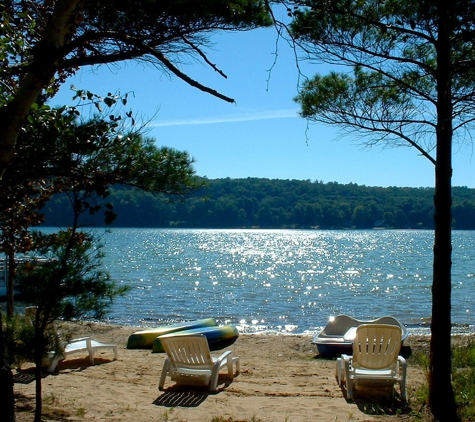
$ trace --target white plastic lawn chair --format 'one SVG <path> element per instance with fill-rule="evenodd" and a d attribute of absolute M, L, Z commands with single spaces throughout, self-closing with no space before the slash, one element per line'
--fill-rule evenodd
<path fill-rule="evenodd" d="M 93 340 L 89 337 L 83 337 L 70 340 L 68 342 L 61 344 L 61 351 L 50 354 L 51 362 L 48 367 L 48 372 L 54 372 L 59 362 L 69 355 L 75 353 L 88 352 L 90 362 L 93 366 L 96 352 L 102 349 L 111 349 L 114 354 L 114 359 L 117 359 L 118 355 L 118 348 L 116 344 L 111 344 L 103 343 Z M 27 307 L 25 310 L 25 316 L 29 318 L 29 319 L 32 324 L 36 316 L 37 307 Z M 59 335 L 53 322 L 46 328 L 53 331 L 53 335 L 59 338 Z"/>
<path fill-rule="evenodd" d="M 167 376 L 170 376 L 171 380 L 181 384 L 192 385 L 209 385 L 210 391 L 214 391 L 217 389 L 219 373 L 222 368 L 227 367 L 228 376 L 233 378 L 233 362 L 236 366 L 236 374 L 240 371 L 239 357 L 233 357 L 232 350 L 227 350 L 218 357 L 212 357 L 206 337 L 202 334 L 174 334 L 160 336 L 167 357 L 164 363 L 159 382 L 159 389 L 162 390 Z"/>
<path fill-rule="evenodd" d="M 116 360 L 118 356 L 117 345 L 113 344 L 109 344 L 103 343 L 93 340 L 89 337 L 82 337 L 84 338 L 71 339 L 68 343 L 64 345 L 64 349 L 62 352 L 54 354 L 51 363 L 48 368 L 48 372 L 54 372 L 58 363 L 62 360 L 68 355 L 75 353 L 79 353 L 87 351 L 89 356 L 90 363 L 94 366 L 94 360 L 96 352 L 101 349 L 112 349 L 114 356 L 114 360 Z"/>
<path fill-rule="evenodd" d="M 336 368 L 336 376 L 340 385 L 346 382 L 347 399 L 353 399 L 353 387 L 358 383 L 374 383 L 399 384 L 401 392 L 401 396 L 405 401 L 406 395 L 406 379 L 407 367 L 406 360 L 399 354 L 401 347 L 401 337 L 402 331 L 400 327 L 393 325 L 377 324 L 358 325 L 356 332 L 356 336 L 353 343 L 353 356 L 343 354 L 337 359 Z"/>

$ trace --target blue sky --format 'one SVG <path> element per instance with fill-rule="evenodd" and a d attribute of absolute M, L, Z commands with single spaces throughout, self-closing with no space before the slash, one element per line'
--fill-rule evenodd
<path fill-rule="evenodd" d="M 178 78 L 165 75 L 155 68 L 135 63 L 122 64 L 120 68 L 103 66 L 98 69 L 84 68 L 66 82 L 52 104 L 71 104 L 71 85 L 105 96 L 109 92 L 130 93 L 127 109 L 131 109 L 139 120 L 150 121 L 147 135 L 154 138 L 157 144 L 187 151 L 196 160 L 195 168 L 198 175 L 210 178 L 239 178 L 254 177 L 276 179 L 290 179 L 345 183 L 371 186 L 434 187 L 434 169 L 432 164 L 411 148 L 387 148 L 375 147 L 369 151 L 349 138 L 339 138 L 335 129 L 322 125 L 310 124 L 298 117 L 299 105 L 293 101 L 302 78 L 297 68 L 293 52 L 283 39 L 277 42 L 275 28 L 239 33 L 218 34 L 212 37 L 215 44 L 208 56 L 227 76 L 226 80 L 212 69 L 194 61 L 182 64 L 181 69 L 196 80 L 236 100 L 236 104 L 230 104 L 190 86 Z M 475 187 L 473 152 L 471 144 L 462 148 L 454 147 L 454 168 L 453 185 Z M 309 77 L 316 73 L 326 73 L 328 69 L 321 65 L 305 63 L 300 66 L 303 74 Z"/>

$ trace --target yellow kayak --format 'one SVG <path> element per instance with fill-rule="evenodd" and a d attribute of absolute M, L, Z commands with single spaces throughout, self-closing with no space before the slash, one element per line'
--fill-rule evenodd
<path fill-rule="evenodd" d="M 212 318 L 206 318 L 206 319 L 177 323 L 136 332 L 129 336 L 127 344 L 127 349 L 151 349 L 153 345 L 154 340 L 159 336 L 180 331 L 199 328 L 217 326 L 216 321 Z"/>

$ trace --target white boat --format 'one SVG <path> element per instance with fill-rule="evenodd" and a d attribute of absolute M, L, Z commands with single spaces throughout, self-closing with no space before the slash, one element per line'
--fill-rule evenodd
<path fill-rule="evenodd" d="M 409 334 L 406 326 L 392 316 L 386 316 L 370 321 L 359 320 L 343 314 L 331 318 L 325 328 L 314 336 L 312 342 L 316 347 L 319 355 L 329 357 L 337 356 L 343 353 L 348 354 L 352 354 L 353 341 L 355 337 L 357 326 L 364 324 L 387 324 L 400 326 L 402 330 L 402 343 L 407 338 Z"/>

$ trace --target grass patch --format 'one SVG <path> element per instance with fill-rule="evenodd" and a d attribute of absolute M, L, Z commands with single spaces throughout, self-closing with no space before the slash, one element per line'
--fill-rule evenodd
<path fill-rule="evenodd" d="M 475 421 L 475 340 L 471 337 L 465 337 L 456 341 L 452 347 L 452 384 L 459 416 L 463 422 Z M 415 413 L 424 421 L 423 416 L 429 413 L 427 407 L 429 391 L 427 382 L 416 390 L 411 398 L 411 409 L 420 409 Z M 411 360 L 422 367 L 426 373 L 428 373 L 429 361 L 429 350 L 424 350 L 412 355 Z"/>
<path fill-rule="evenodd" d="M 471 421 L 475 420 L 475 343 L 472 338 L 469 338 L 467 344 L 457 346 L 453 348 L 452 369 L 453 385 L 457 406 L 459 410 L 459 414 L 464 421 Z"/>

